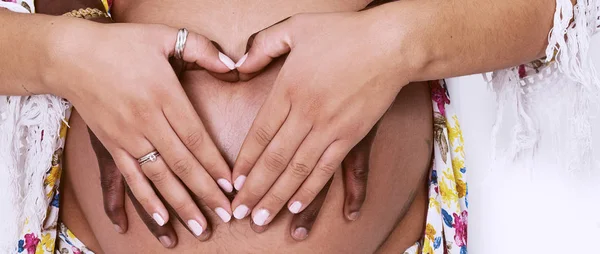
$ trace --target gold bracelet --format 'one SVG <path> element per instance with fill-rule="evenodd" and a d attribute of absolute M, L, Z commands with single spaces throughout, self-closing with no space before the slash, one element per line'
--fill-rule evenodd
<path fill-rule="evenodd" d="M 105 12 L 96 8 L 81 8 L 77 10 L 73 10 L 62 15 L 63 16 L 79 18 L 88 19 L 92 19 L 102 17 L 109 18 L 109 15 Z"/>

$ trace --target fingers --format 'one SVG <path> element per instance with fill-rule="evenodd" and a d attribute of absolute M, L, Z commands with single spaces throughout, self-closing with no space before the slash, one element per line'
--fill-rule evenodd
<path fill-rule="evenodd" d="M 338 140 L 332 143 L 323 154 L 316 165 L 312 173 L 306 180 L 290 200 L 288 204 L 289 211 L 294 212 L 302 211 L 303 207 L 303 204 L 310 204 L 321 190 L 332 177 L 335 172 L 340 166 L 343 159 L 349 151 L 351 146 L 345 141 Z"/>
<path fill-rule="evenodd" d="M 234 190 L 231 181 L 231 172 L 227 163 L 206 130 L 199 116 L 183 93 L 179 95 L 186 99 L 185 104 L 176 98 L 173 98 L 174 103 L 166 105 L 163 110 L 169 123 L 163 127 L 175 130 L 176 136 L 168 137 L 164 142 L 164 147 L 173 150 L 177 148 L 178 153 L 173 152 L 173 156 L 180 157 L 184 154 L 192 153 L 195 158 L 189 157 L 181 162 L 186 162 L 186 164 L 178 166 L 194 167 L 198 173 L 207 172 L 218 184 L 225 192 L 230 193 Z M 176 174 L 184 181 L 192 179 L 183 179 L 188 177 L 189 170 L 184 170 L 181 174 Z M 159 127 L 154 130 L 158 135 L 165 134 Z M 216 195 L 222 202 L 226 200 L 225 195 Z M 202 174 L 203 179 L 207 176 Z M 214 184 L 209 184 L 206 186 L 211 186 Z M 177 163 L 177 160 L 172 163 Z"/>
<path fill-rule="evenodd" d="M 188 34 L 182 56 L 183 61 L 196 64 L 200 67 L 215 73 L 226 73 L 235 69 L 235 63 L 227 56 L 218 50 L 212 42 L 206 37 L 190 31 Z M 167 28 L 164 33 L 165 43 L 163 48 L 164 52 L 167 57 L 173 56 L 175 52 L 175 45 L 177 38 L 177 31 L 171 28 Z"/>
<path fill-rule="evenodd" d="M 90 137 L 91 143 L 97 157 L 99 166 L 104 208 L 105 212 L 113 224 L 115 229 L 119 233 L 125 233 L 128 228 L 128 223 L 124 205 L 125 185 L 122 176 L 109 152 L 102 144 L 91 130 L 88 127 L 88 132 Z"/>
<path fill-rule="evenodd" d="M 276 134 L 288 116 L 291 105 L 288 99 L 280 96 L 269 96 L 259 111 L 242 145 L 234 166 L 233 171 L 234 186 L 236 190 L 241 190 L 250 171 L 254 166 L 263 152 Z"/>
<path fill-rule="evenodd" d="M 158 157 L 156 161 L 147 163 L 142 166 L 143 171 L 156 188 L 161 194 L 165 200 L 174 210 L 187 226 L 190 231 L 197 237 L 199 237 L 207 227 L 207 221 L 185 188 L 181 184 L 177 178 L 168 168 L 162 157 Z M 165 223 L 161 223 L 160 218 L 156 221 L 159 225 Z"/>
<path fill-rule="evenodd" d="M 366 198 L 367 185 L 369 169 L 370 155 L 371 149 L 379 124 L 376 124 L 363 140 L 362 140 L 353 148 L 342 162 L 345 190 L 345 197 L 344 214 L 347 219 L 353 221 L 359 218 L 361 208 Z"/>
<path fill-rule="evenodd" d="M 115 149 L 112 154 L 116 164 L 124 178 L 130 189 L 146 212 L 151 215 L 158 225 L 162 226 L 169 221 L 169 215 L 167 210 L 151 186 L 149 181 L 141 170 L 137 160 L 124 150 L 120 149 Z"/>
<path fill-rule="evenodd" d="M 170 129 L 171 125 L 166 121 L 162 124 L 158 121 L 155 125 L 156 139 L 151 140 L 161 154 L 170 169 L 164 168 L 158 169 L 161 175 L 158 180 L 173 174 L 183 181 L 184 183 L 198 198 L 219 215 L 224 222 L 228 222 L 231 218 L 230 203 L 217 184 L 205 169 L 190 152 L 188 149 L 191 147 L 199 151 L 201 157 L 205 164 L 207 160 L 212 162 L 216 157 L 220 157 L 225 171 L 228 172 L 228 168 L 222 157 L 204 130 L 204 134 L 196 134 L 192 133 L 187 143 L 187 147 L 180 141 L 178 136 L 172 131 L 163 131 Z M 178 215 L 193 226 L 201 221 L 189 222 L 196 217 L 187 217 L 177 211 Z M 170 205 L 177 210 L 178 205 L 169 200 L 166 193 L 162 190 L 161 192 Z M 190 198 L 186 206 L 193 205 L 199 215 L 200 211 Z M 172 192 L 173 185 L 170 185 L 165 191 Z M 212 145 L 213 155 L 209 151 L 211 147 L 206 147 L 208 144 Z M 184 193 L 179 195 L 189 196 L 183 187 Z M 214 169 L 216 164 L 206 164 Z M 222 183 L 223 180 L 228 181 L 222 177 L 217 180 Z M 201 224 L 202 228 L 207 229 L 206 224 Z M 153 181 L 156 187 L 160 189 L 156 181 Z M 203 130 L 201 123 L 197 128 Z M 188 120 L 188 126 L 192 126 Z M 231 183 L 227 187 L 231 189 Z M 210 156 L 214 158 L 206 158 Z"/>
<path fill-rule="evenodd" d="M 254 35 L 249 38 L 249 48 L 247 52 L 235 65 L 235 66 L 240 73 L 254 73 L 263 69 L 274 59 L 285 54 L 289 53 L 293 45 L 292 28 L 291 30 L 292 19 L 286 19 Z"/>
<path fill-rule="evenodd" d="M 266 194 L 259 197 L 260 201 L 254 208 L 252 213 L 254 223 L 258 225 L 265 225 L 271 222 L 274 217 L 286 204 L 310 174 L 330 142 L 326 135 L 321 135 L 314 133 L 310 133 L 298 148 L 294 147 L 287 142 L 277 149 L 290 149 L 293 157 L 290 162 L 284 165 L 285 169 L 279 172 L 280 176 L 274 180 L 276 181 Z M 298 213 L 302 207 L 306 206 L 308 203 L 293 202 L 290 206 L 289 210 L 293 213 Z M 257 173 L 262 168 L 260 166 L 251 172 L 250 176 L 253 177 L 261 174 Z M 280 135 L 273 140 L 279 139 L 288 140 L 288 136 Z M 252 179 L 247 186 L 249 192 L 253 193 L 250 183 L 256 183 Z M 254 179 L 263 179 L 264 177 L 260 176 Z M 265 185 L 271 185 L 271 182 Z"/>
<path fill-rule="evenodd" d="M 149 215 L 130 190 L 127 191 L 127 192 L 138 214 L 147 227 L 151 232 L 159 241 L 165 248 L 171 248 L 176 247 L 178 239 L 176 234 L 170 222 L 168 222 L 163 225 L 158 225 L 154 219 Z"/>
<path fill-rule="evenodd" d="M 309 205 L 302 211 L 294 216 L 291 223 L 291 234 L 292 238 L 298 241 L 301 241 L 307 238 L 317 217 L 324 202 L 332 181 L 331 179 Z"/>
<path fill-rule="evenodd" d="M 235 207 L 234 214 L 239 220 L 248 214 L 242 212 L 255 206 L 265 195 L 287 167 L 295 152 L 311 129 L 311 125 L 301 122 L 299 118 L 294 118 L 285 122 L 278 132 L 276 137 L 271 141 L 250 173 L 248 177 L 247 183 L 238 194 L 232 203 L 232 207 Z M 289 197 L 294 193 L 288 188 L 294 188 L 288 186 L 286 194 L 281 192 L 275 193 L 269 192 L 269 197 L 281 201 L 281 206 L 274 205 L 267 207 L 261 207 L 253 212 L 253 220 L 256 225 L 262 226 L 269 222 L 273 215 L 277 213 L 286 201 L 280 198 Z M 297 184 L 296 189 L 301 182 Z"/>

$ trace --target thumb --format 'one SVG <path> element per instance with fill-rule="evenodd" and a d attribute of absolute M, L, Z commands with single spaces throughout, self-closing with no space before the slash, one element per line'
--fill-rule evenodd
<path fill-rule="evenodd" d="M 201 35 L 194 32 L 188 31 L 187 36 L 182 36 L 182 40 L 185 40 L 185 42 L 182 54 L 182 61 L 190 63 L 194 63 L 200 67 L 214 73 L 227 73 L 235 69 L 235 63 L 227 56 L 218 50 L 211 40 Z M 166 55 L 170 57 L 175 55 L 175 46 L 180 32 L 173 33 L 174 29 L 169 29 L 171 32 L 166 33 L 167 39 L 164 47 Z"/>
<path fill-rule="evenodd" d="M 293 47 L 293 28 L 292 23 L 293 19 L 287 18 L 251 36 L 248 41 L 248 45 L 249 47 L 246 54 L 237 62 L 235 66 L 240 73 L 254 73 L 258 72 L 264 68 L 275 59 L 290 52 Z"/>

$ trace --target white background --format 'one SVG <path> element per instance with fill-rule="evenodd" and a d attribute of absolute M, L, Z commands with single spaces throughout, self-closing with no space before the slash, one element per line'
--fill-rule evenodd
<path fill-rule="evenodd" d="M 450 79 L 448 83 L 452 102 L 460 120 L 465 142 L 466 161 L 469 185 L 469 228 L 468 235 L 469 253 L 474 254 L 522 254 L 586 253 L 591 254 L 600 253 L 600 185 L 600 169 L 584 172 L 578 171 L 570 172 L 549 163 L 545 165 L 537 165 L 532 169 L 514 166 L 493 169 L 490 160 L 490 141 L 491 129 L 495 119 L 495 107 L 494 96 L 480 74 Z M 593 122 L 594 136 L 594 158 L 600 161 L 600 117 L 596 117 Z M 592 44 L 592 53 L 598 70 L 600 70 L 600 36 L 596 35 Z"/>

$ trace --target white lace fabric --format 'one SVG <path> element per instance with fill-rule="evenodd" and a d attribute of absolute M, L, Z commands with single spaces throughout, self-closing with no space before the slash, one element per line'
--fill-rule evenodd
<path fill-rule="evenodd" d="M 491 80 L 492 88 L 497 94 L 499 105 L 497 122 L 494 129 L 496 134 L 506 129 L 512 133 L 509 145 L 497 154 L 513 159 L 533 157 L 540 146 L 546 144 L 556 150 L 561 150 L 569 168 L 590 167 L 591 148 L 590 106 L 598 97 L 600 86 L 599 78 L 588 53 L 592 34 L 597 31 L 600 24 L 600 0 L 580 0 L 574 7 L 570 0 L 557 0 L 553 29 L 549 33 L 549 45 L 546 51 L 546 59 L 555 59 L 538 74 L 522 79 L 517 67 L 494 72 Z M 24 96 L 0 96 L 0 187 L 0 201 L 5 207 L 0 214 L 5 222 L 0 224 L 0 253 L 14 253 L 18 238 L 27 217 L 29 225 L 43 227 L 48 201 L 44 195 L 43 176 L 50 167 L 52 155 L 60 144 L 58 137 L 61 124 L 70 105 L 63 99 L 50 95 Z M 17 3 L 5 2 L 0 1 L 0 7 L 19 12 L 34 12 L 32 0 L 18 0 Z M 503 114 L 515 114 L 519 120 L 512 126 L 503 122 Z M 545 133 L 553 133 L 551 142 L 540 142 Z M 22 2 L 31 3 L 30 11 L 22 6 Z"/>

